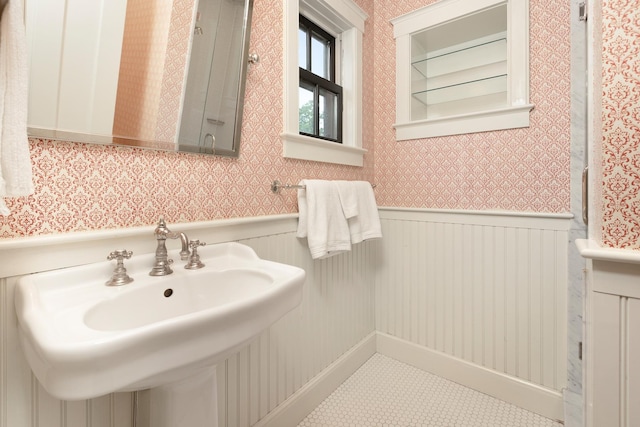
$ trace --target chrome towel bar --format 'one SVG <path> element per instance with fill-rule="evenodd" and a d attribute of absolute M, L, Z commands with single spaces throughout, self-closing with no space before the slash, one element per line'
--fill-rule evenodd
<path fill-rule="evenodd" d="M 284 184 L 282 183 L 278 180 L 274 180 L 271 184 L 271 191 L 276 194 L 280 193 L 282 189 L 305 189 L 306 187 L 307 186 L 296 184 Z M 376 188 L 376 184 L 371 184 L 372 188 Z"/>

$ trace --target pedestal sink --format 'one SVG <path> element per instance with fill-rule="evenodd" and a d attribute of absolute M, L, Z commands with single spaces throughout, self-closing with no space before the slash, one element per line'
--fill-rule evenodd
<path fill-rule="evenodd" d="M 166 413 L 154 413 L 157 420 L 153 427 L 195 426 L 217 426 L 215 406 L 215 364 L 234 352 L 300 303 L 305 272 L 300 268 L 260 259 L 250 247 L 236 243 L 224 243 L 201 248 L 199 252 L 205 267 L 198 270 L 185 270 L 176 262 L 173 275 L 153 278 L 147 274 L 153 263 L 153 254 L 132 257 L 126 264 L 132 283 L 118 287 L 104 285 L 113 272 L 114 262 L 105 262 L 35 274 L 21 278 L 16 289 L 15 302 L 19 324 L 20 340 L 29 364 L 44 388 L 55 397 L 67 400 L 84 400 L 113 392 L 152 389 L 152 408 Z M 193 395 L 213 399 L 209 408 L 191 408 Z"/>

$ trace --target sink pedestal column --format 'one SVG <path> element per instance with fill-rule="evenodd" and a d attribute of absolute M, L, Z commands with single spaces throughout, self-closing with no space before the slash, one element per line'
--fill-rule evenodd
<path fill-rule="evenodd" d="M 191 376 L 179 381 L 150 389 L 150 425 L 154 427 L 218 427 L 216 366 L 211 366 L 203 369 Z"/>

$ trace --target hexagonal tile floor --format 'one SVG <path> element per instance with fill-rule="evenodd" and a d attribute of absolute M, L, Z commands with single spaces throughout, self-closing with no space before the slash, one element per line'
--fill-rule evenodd
<path fill-rule="evenodd" d="M 561 427 L 562 424 L 476 391 L 379 354 L 375 354 L 298 425 L 298 427 L 413 427 Z"/>

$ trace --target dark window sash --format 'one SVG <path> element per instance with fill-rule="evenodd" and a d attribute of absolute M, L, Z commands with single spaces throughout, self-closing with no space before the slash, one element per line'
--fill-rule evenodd
<path fill-rule="evenodd" d="M 305 60 L 306 68 L 299 67 L 300 75 L 299 74 L 300 86 L 313 91 L 314 96 L 313 105 L 314 134 L 307 133 L 302 131 L 298 132 L 302 135 L 342 144 L 343 88 L 335 82 L 335 38 L 316 24 L 300 14 L 299 19 L 299 28 L 306 34 L 306 56 Z M 320 135 L 320 105 L 319 98 L 320 88 L 335 95 L 336 95 L 336 138 L 331 138 Z M 329 75 L 330 79 L 326 79 L 310 71 L 312 67 L 312 37 L 313 33 L 326 40 L 329 48 Z"/>
<path fill-rule="evenodd" d="M 312 53 L 312 34 L 314 33 L 326 40 L 329 46 L 329 80 L 335 83 L 335 37 L 324 30 L 316 24 L 300 14 L 299 19 L 299 26 L 306 32 L 306 70 L 311 71 Z"/>
<path fill-rule="evenodd" d="M 300 86 L 305 87 L 309 89 L 313 86 L 314 100 L 313 104 L 314 110 L 313 116 L 314 122 L 314 134 L 300 132 L 300 134 L 317 138 L 338 143 L 342 143 L 342 124 L 343 102 L 343 88 L 336 84 L 320 77 L 304 69 L 300 68 Z M 321 88 L 336 95 L 337 106 L 336 111 L 337 133 L 336 138 L 330 138 L 320 135 L 319 124 L 320 118 L 319 107 L 319 89 Z"/>

